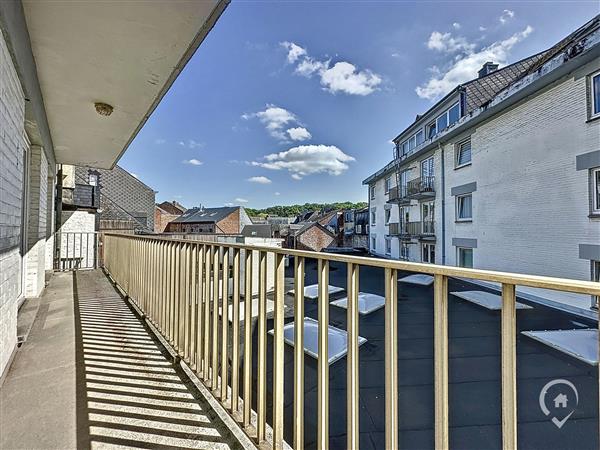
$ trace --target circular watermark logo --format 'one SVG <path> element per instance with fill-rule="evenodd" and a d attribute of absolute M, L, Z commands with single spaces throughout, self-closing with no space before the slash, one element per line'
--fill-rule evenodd
<path fill-rule="evenodd" d="M 575 411 L 578 405 L 578 392 L 574 384 L 567 380 L 563 379 L 556 379 L 547 383 L 542 389 L 539 396 L 539 404 L 542 411 L 546 416 L 552 415 L 552 422 L 560 429 L 567 421 Z"/>

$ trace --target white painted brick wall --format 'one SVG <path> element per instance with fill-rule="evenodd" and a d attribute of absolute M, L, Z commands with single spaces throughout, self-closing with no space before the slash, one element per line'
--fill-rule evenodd
<path fill-rule="evenodd" d="M 21 224 L 23 191 L 24 119 L 25 102 L 20 83 L 5 42 L 0 32 L 0 168 L 0 238 L 0 374 L 4 371 L 17 342 L 17 302 L 22 293 L 20 244 L 21 240 Z"/>
<path fill-rule="evenodd" d="M 576 156 L 600 149 L 600 121 L 587 122 L 585 77 L 576 79 L 572 77 L 481 126 L 472 135 L 472 165 L 454 171 L 453 150 L 450 145 L 446 146 L 447 187 L 447 264 L 456 264 L 456 250 L 452 245 L 452 237 L 477 238 L 478 247 L 474 251 L 474 267 L 579 279 L 590 279 L 590 262 L 579 258 L 578 247 L 579 243 L 600 244 L 600 221 L 589 219 L 589 180 L 587 171 L 576 171 Z M 473 222 L 469 224 L 454 223 L 454 199 L 450 194 L 450 187 L 477 181 L 477 191 L 473 193 Z"/>
<path fill-rule="evenodd" d="M 29 158 L 30 163 L 29 167 L 28 230 L 26 262 L 26 273 L 25 296 L 30 297 L 37 297 L 42 293 L 45 282 L 45 273 L 47 210 L 48 164 L 43 148 L 34 145 L 30 147 Z"/>
<path fill-rule="evenodd" d="M 444 146 L 444 160 L 446 176 L 446 265 L 456 265 L 456 247 L 452 246 L 452 238 L 477 238 L 478 247 L 474 251 L 474 267 L 579 279 L 590 279 L 590 262 L 579 258 L 578 244 L 600 244 L 600 220 L 589 218 L 589 184 L 588 171 L 575 171 L 576 155 L 600 150 L 600 120 L 587 122 L 586 85 L 585 73 L 597 72 L 599 63 L 578 70 L 578 74 L 533 97 Z M 455 223 L 455 201 L 450 188 L 477 181 L 477 191 L 473 193 L 473 223 Z M 369 201 L 377 210 L 377 224 L 369 230 L 377 239 L 376 255 L 385 256 L 384 239 L 389 230 L 384 224 L 384 207 L 386 199 L 383 177 L 376 181 L 376 198 Z M 435 155 L 436 197 L 435 201 L 436 263 L 442 264 L 442 241 L 441 151 L 437 150 Z M 454 144 L 470 134 L 472 139 L 472 165 L 454 170 Z M 410 221 L 420 220 L 420 204 L 413 200 L 410 211 Z M 411 261 L 421 261 L 421 245 L 411 245 Z M 409 180 L 419 177 L 419 160 L 410 164 Z M 399 258 L 398 238 L 393 238 L 392 257 Z M 394 204 L 391 222 L 398 220 L 398 206 Z"/>

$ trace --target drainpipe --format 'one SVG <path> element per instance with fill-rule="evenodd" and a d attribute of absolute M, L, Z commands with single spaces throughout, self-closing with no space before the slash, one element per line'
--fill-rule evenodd
<path fill-rule="evenodd" d="M 445 165 L 444 150 L 441 143 L 438 143 L 438 147 L 441 152 L 441 184 L 442 206 L 441 210 L 442 228 L 441 232 L 442 252 L 442 265 L 446 265 L 446 231 L 445 208 L 445 201 L 446 203 L 445 194 Z"/>

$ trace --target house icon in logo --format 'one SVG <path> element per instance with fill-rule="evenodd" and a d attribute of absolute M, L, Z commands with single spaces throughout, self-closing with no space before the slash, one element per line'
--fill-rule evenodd
<path fill-rule="evenodd" d="M 555 397 L 553 401 L 554 401 L 554 407 L 557 408 L 566 408 L 567 406 L 568 398 L 565 394 L 561 393 Z"/>

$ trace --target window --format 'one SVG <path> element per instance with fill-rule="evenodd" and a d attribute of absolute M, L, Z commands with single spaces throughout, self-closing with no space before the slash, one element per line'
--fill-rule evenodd
<path fill-rule="evenodd" d="M 376 208 L 372 208 L 371 211 L 371 224 L 374 225 L 376 224 Z"/>
<path fill-rule="evenodd" d="M 422 232 L 422 234 L 434 234 L 434 202 L 423 202 L 421 205 Z"/>
<path fill-rule="evenodd" d="M 435 264 L 435 245 L 430 243 L 423 243 L 422 246 L 422 262 Z"/>
<path fill-rule="evenodd" d="M 362 226 L 363 225 L 359 224 L 355 226 L 355 233 L 358 234 L 362 234 Z"/>
<path fill-rule="evenodd" d="M 387 176 L 389 177 L 385 178 L 385 193 L 388 194 L 391 188 L 392 180 L 391 176 Z"/>
<path fill-rule="evenodd" d="M 459 267 L 473 268 L 473 249 L 471 248 L 457 247 L 457 262 Z"/>
<path fill-rule="evenodd" d="M 591 117 L 600 117 L 600 72 L 597 72 L 590 77 L 591 81 Z"/>
<path fill-rule="evenodd" d="M 370 185 L 369 190 L 370 188 L 370 196 L 371 200 L 375 199 L 375 185 Z"/>
<path fill-rule="evenodd" d="M 435 176 L 434 175 L 434 161 L 433 156 L 431 157 L 426 159 L 422 161 L 421 162 L 421 177 L 423 180 L 427 178 Z"/>
<path fill-rule="evenodd" d="M 406 260 L 408 260 L 410 255 L 408 243 L 404 242 L 402 242 L 400 248 L 400 258 Z"/>
<path fill-rule="evenodd" d="M 600 282 L 600 261 L 591 260 L 591 281 Z M 592 296 L 592 305 L 591 303 L 592 308 L 598 309 L 599 304 L 600 300 L 600 296 Z"/>
<path fill-rule="evenodd" d="M 385 209 L 385 225 L 388 225 L 390 221 L 391 215 L 391 209 Z"/>
<path fill-rule="evenodd" d="M 451 107 L 448 111 L 448 126 L 452 125 L 458 121 L 460 117 L 460 108 L 459 103 L 456 103 L 455 105 Z"/>
<path fill-rule="evenodd" d="M 436 123 L 435 121 L 428 124 L 427 129 L 427 138 L 430 139 L 434 137 L 437 133 Z"/>
<path fill-rule="evenodd" d="M 468 221 L 472 220 L 472 194 L 465 194 L 467 195 L 456 196 L 456 221 Z"/>
<path fill-rule="evenodd" d="M 600 166 L 599 168 L 595 168 L 591 170 L 590 176 L 591 182 L 591 204 L 592 214 L 600 214 Z"/>
<path fill-rule="evenodd" d="M 457 144 L 455 152 L 456 156 L 455 167 L 458 168 L 471 164 L 471 140 L 470 138 L 466 140 Z"/>
<path fill-rule="evenodd" d="M 425 138 L 424 137 L 424 133 L 422 129 L 418 131 L 405 141 L 403 142 L 401 147 L 402 149 L 402 155 L 404 156 L 413 151 L 417 147 L 424 142 Z"/>
<path fill-rule="evenodd" d="M 93 186 L 97 186 L 98 184 L 98 175 L 96 174 L 89 174 L 89 185 Z"/>
<path fill-rule="evenodd" d="M 372 250 L 376 250 L 376 237 L 372 237 L 371 240 L 371 246 Z"/>
<path fill-rule="evenodd" d="M 391 238 L 387 238 L 386 236 L 385 241 L 385 251 L 386 255 L 391 255 Z"/>

